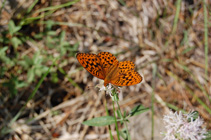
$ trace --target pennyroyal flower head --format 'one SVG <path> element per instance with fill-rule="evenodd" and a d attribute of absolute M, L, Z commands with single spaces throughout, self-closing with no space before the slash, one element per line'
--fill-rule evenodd
<path fill-rule="evenodd" d="M 164 134 L 165 136 L 163 140 L 201 140 L 207 137 L 205 136 L 206 132 L 206 128 L 202 128 L 203 121 L 199 116 L 195 118 L 194 117 L 197 112 L 193 112 L 186 114 L 182 114 L 181 110 L 180 112 L 174 112 L 176 113 L 170 112 L 170 114 L 169 115 L 165 115 L 163 119 L 163 120 L 165 124 L 166 132 L 161 134 Z"/>

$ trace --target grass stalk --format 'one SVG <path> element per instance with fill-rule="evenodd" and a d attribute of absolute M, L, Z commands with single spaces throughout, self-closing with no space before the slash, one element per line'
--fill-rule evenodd
<path fill-rule="evenodd" d="M 2 5 L 0 9 L 0 16 L 3 8 L 4 8 L 6 1 L 7 0 L 4 0 L 2 3 Z"/>
<path fill-rule="evenodd" d="M 205 54 L 205 75 L 207 80 L 208 78 L 208 67 L 209 69 L 208 62 L 208 19 L 207 21 L 208 17 L 207 12 L 206 2 L 207 1 L 203 0 L 203 5 L 204 19 L 204 40 Z"/>
<path fill-rule="evenodd" d="M 55 64 L 55 63 L 58 58 L 55 58 L 52 65 L 49 67 L 47 71 L 41 78 L 33 91 L 30 95 L 28 99 L 27 100 L 24 105 L 13 118 L 10 122 L 8 126 L 9 127 L 6 127 L 2 128 L 1 133 L 1 135 L 4 135 L 9 133 L 13 131 L 9 128 L 17 119 L 18 119 L 24 110 L 27 104 L 36 94 L 39 88 L 43 82 L 46 77 L 49 73 L 52 68 Z"/>
<path fill-rule="evenodd" d="M 177 0 L 176 7 L 176 12 L 173 24 L 172 34 L 174 34 L 177 28 L 177 24 L 178 22 L 179 16 L 181 5 L 181 0 Z"/>
<path fill-rule="evenodd" d="M 45 8 L 43 8 L 34 12 L 33 14 L 37 14 L 43 12 L 45 13 L 43 14 L 38 15 L 40 16 L 35 17 L 31 17 L 23 18 L 20 23 L 21 26 L 28 24 L 36 20 L 38 20 L 45 17 L 50 15 L 54 13 L 56 10 L 66 7 L 70 6 L 78 2 L 79 1 L 81 0 L 73 0 L 75 1 L 71 1 L 60 5 L 52 6 Z M 36 1 L 30 6 L 32 7 L 29 7 L 28 11 L 30 12 L 35 5 L 36 5 Z"/>
<path fill-rule="evenodd" d="M 177 24 L 178 22 L 179 16 L 181 5 L 181 0 L 177 0 L 176 5 L 176 11 L 173 24 L 172 31 L 170 35 L 167 39 L 165 43 L 163 48 L 162 49 L 163 51 L 166 50 L 166 49 L 169 45 L 170 40 L 172 40 L 172 37 L 175 32 L 177 28 Z"/>
<path fill-rule="evenodd" d="M 176 80 L 181 83 L 182 86 L 189 91 L 189 92 L 196 100 L 199 104 L 201 104 L 208 113 L 211 114 L 211 110 L 202 100 L 197 97 L 197 95 L 195 95 L 193 91 L 192 92 L 191 88 L 188 87 L 184 81 L 181 80 L 183 79 L 181 79 L 176 75 L 169 71 L 167 71 L 167 73 L 170 77 L 171 76 Z"/>
<path fill-rule="evenodd" d="M 62 4 L 54 6 L 52 6 L 44 8 L 41 9 L 36 11 L 35 13 L 38 13 L 48 11 L 52 11 L 53 9 L 53 11 L 66 7 L 70 6 L 80 1 L 81 0 L 76 0 L 72 1 Z"/>
<path fill-rule="evenodd" d="M 154 96 L 155 83 L 157 71 L 157 66 L 154 62 L 153 67 L 153 73 L 152 71 L 153 77 L 153 85 L 152 86 L 153 90 L 151 96 L 151 111 L 152 115 L 151 122 L 152 120 L 151 129 L 152 127 L 151 132 L 151 140 L 155 139 L 154 138 L 154 106 L 155 96 L 154 98 L 155 94 Z"/>
<path fill-rule="evenodd" d="M 203 86 L 204 85 L 201 85 L 199 81 L 197 79 L 195 75 L 193 74 L 192 73 L 190 69 L 184 65 L 181 64 L 177 62 L 175 62 L 175 65 L 181 68 L 185 71 L 192 77 L 194 81 L 201 90 L 204 95 L 206 96 L 210 103 L 211 103 L 211 98 Z"/>
<path fill-rule="evenodd" d="M 81 88 L 80 87 L 77 83 L 73 80 L 72 79 L 62 68 L 58 68 L 59 71 L 63 74 L 64 74 L 64 75 L 73 86 L 77 88 L 82 92 L 83 92 L 83 89 Z"/>
<path fill-rule="evenodd" d="M 40 0 L 35 0 L 27 10 L 26 14 L 27 13 L 30 13 L 31 11 L 34 7 L 39 1 Z"/>
<path fill-rule="evenodd" d="M 39 81 L 32 93 L 31 93 L 29 97 L 24 105 L 12 120 L 10 123 L 10 124 L 13 123 L 18 119 L 22 112 L 25 108 L 25 107 L 30 100 L 36 95 L 37 91 L 43 82 L 46 77 L 49 73 L 51 69 L 55 63 L 57 59 L 58 58 L 56 58 L 53 63 L 48 69 L 48 70 L 42 77 Z"/>

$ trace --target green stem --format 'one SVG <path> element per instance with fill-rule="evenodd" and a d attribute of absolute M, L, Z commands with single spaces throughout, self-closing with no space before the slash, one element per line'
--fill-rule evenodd
<path fill-rule="evenodd" d="M 109 112 L 108 111 L 106 97 L 104 101 L 107 117 L 108 115 L 109 117 Z M 110 135 L 110 139 L 113 140 L 113 134 L 112 136 L 110 125 L 108 125 L 109 133 Z M 106 94 L 105 93 L 105 95 L 106 95 Z"/>
<path fill-rule="evenodd" d="M 120 138 L 118 126 L 117 124 L 116 113 L 114 105 L 114 101 L 112 99 L 113 109 L 115 121 L 115 125 L 117 133 L 118 140 L 120 140 Z"/>
<path fill-rule="evenodd" d="M 127 135 L 127 139 L 130 140 L 131 139 L 130 136 L 128 129 L 128 128 L 127 124 L 125 120 L 123 120 L 123 122 L 125 126 Z M 116 101 L 118 108 L 119 112 L 120 110 L 121 116 L 123 116 L 123 115 L 120 108 L 118 101 Z M 117 95 L 116 94 L 116 96 L 117 96 Z"/>

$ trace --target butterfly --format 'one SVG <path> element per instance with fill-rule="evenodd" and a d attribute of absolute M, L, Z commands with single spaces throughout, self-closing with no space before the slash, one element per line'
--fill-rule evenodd
<path fill-rule="evenodd" d="M 101 52 L 96 55 L 97 54 L 83 53 L 77 53 L 76 57 L 80 64 L 90 73 L 100 79 L 104 80 L 104 86 L 107 86 L 108 83 L 110 83 L 117 86 L 129 86 L 137 84 L 141 82 L 142 81 L 142 77 L 139 73 L 134 70 L 135 69 L 135 65 L 133 62 L 129 61 L 127 61 L 119 62 L 114 55 L 108 52 Z"/>

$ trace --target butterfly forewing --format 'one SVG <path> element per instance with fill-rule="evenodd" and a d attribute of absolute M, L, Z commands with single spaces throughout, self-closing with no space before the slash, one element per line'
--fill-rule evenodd
<path fill-rule="evenodd" d="M 99 57 L 98 56 L 94 54 L 84 53 L 77 53 L 76 57 L 81 65 L 89 72 L 93 75 L 101 79 L 104 79 L 105 78 L 105 74 L 102 72 L 104 71 L 101 65 L 101 61 Z"/>
<path fill-rule="evenodd" d="M 114 63 L 114 62 L 118 62 L 118 61 L 115 56 L 114 57 L 111 53 L 107 52 L 99 52 L 97 56 L 99 57 L 101 62 L 101 66 L 102 66 L 106 74 L 107 74 L 109 69 Z"/>

